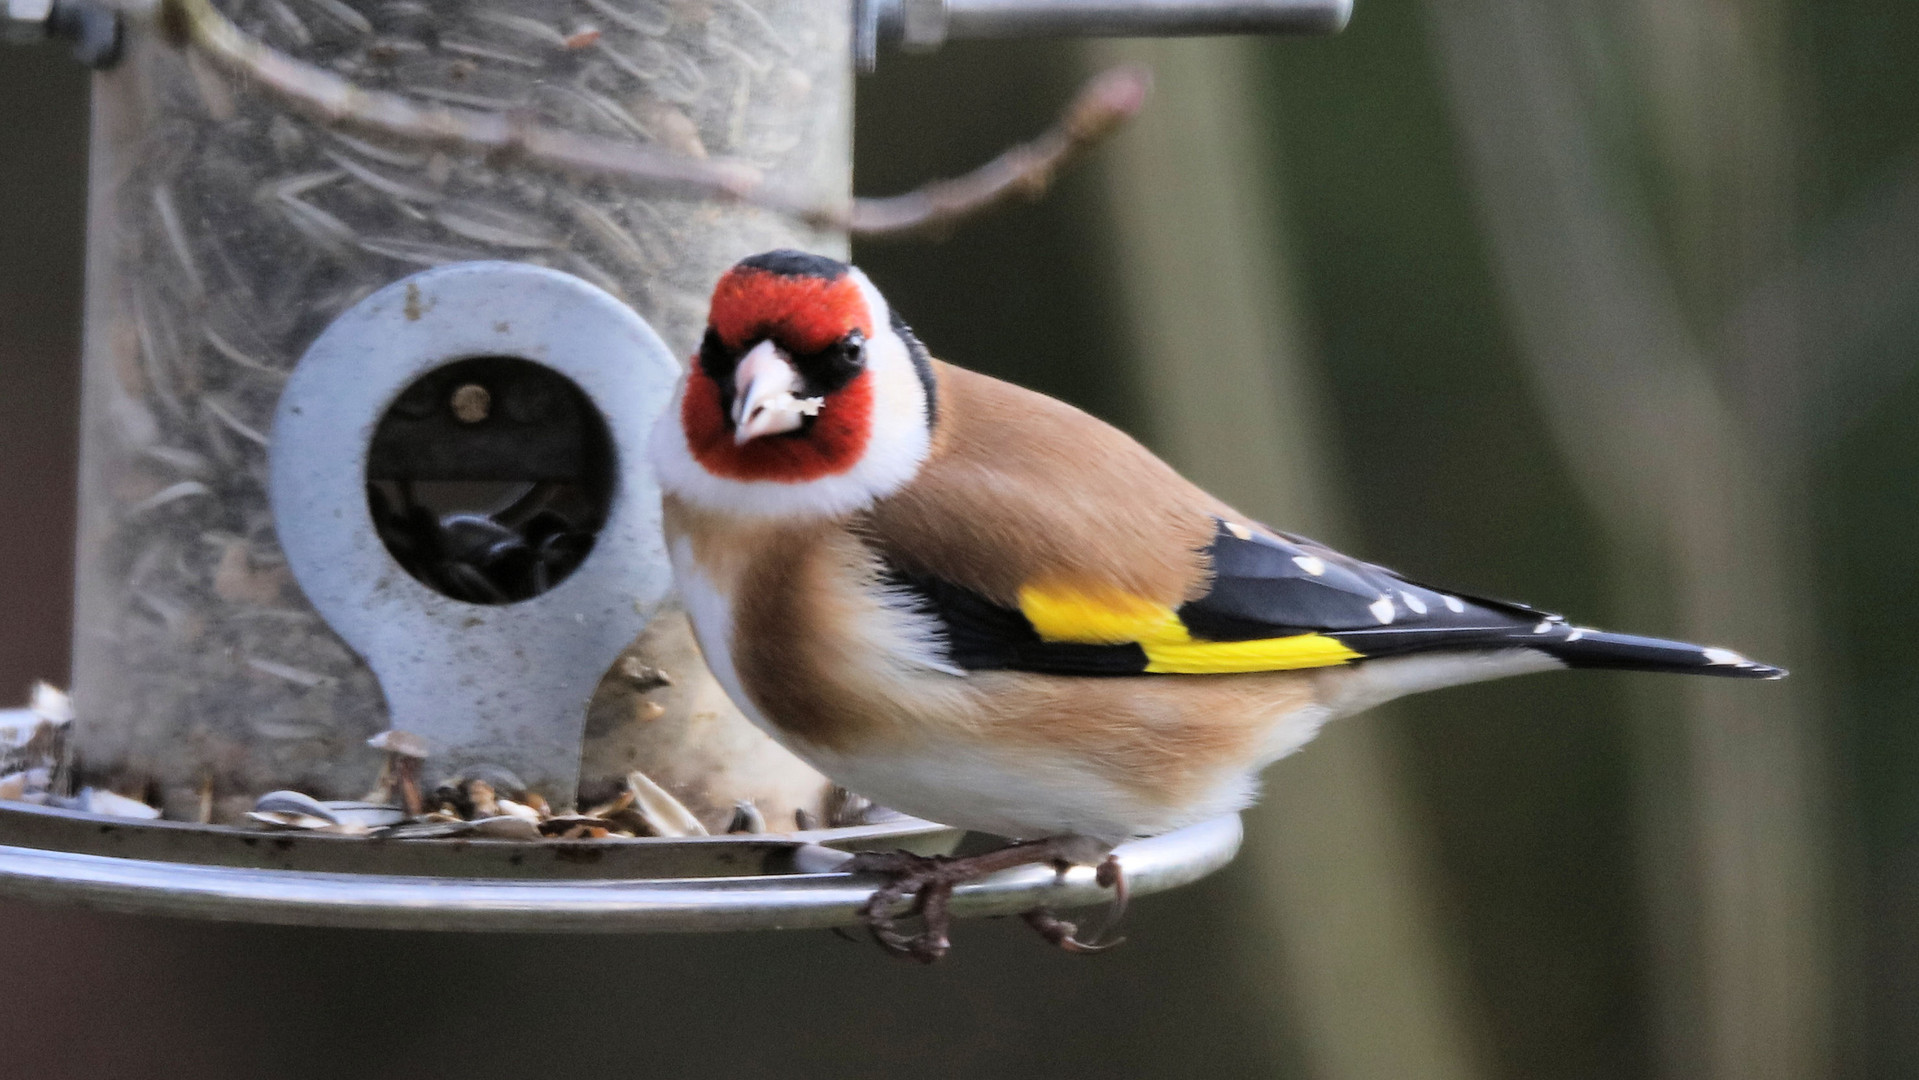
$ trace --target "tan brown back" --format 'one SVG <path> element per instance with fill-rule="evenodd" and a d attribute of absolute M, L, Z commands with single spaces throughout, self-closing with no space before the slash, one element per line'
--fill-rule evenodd
<path fill-rule="evenodd" d="M 1094 590 L 1114 589 L 1174 606 L 1205 594 L 1209 579 L 1201 552 L 1215 535 L 1215 516 L 1242 523 L 1246 519 L 1186 480 L 1127 434 L 1058 400 L 936 360 L 939 414 L 933 449 L 920 475 L 902 491 L 876 505 L 862 525 L 890 557 L 903 566 L 971 589 L 1002 605 L 1017 606 L 1020 587 L 1033 584 Z"/>

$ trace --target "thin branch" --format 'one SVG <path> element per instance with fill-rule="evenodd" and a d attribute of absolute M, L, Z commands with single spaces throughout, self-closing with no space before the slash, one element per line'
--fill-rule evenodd
<path fill-rule="evenodd" d="M 497 163 L 516 162 L 571 174 L 627 181 L 684 197 L 743 202 L 799 217 L 818 227 L 845 229 L 857 237 L 892 236 L 942 231 L 1018 198 L 1038 198 L 1063 168 L 1138 112 L 1150 86 L 1150 74 L 1139 68 L 1117 68 L 1095 77 L 1079 94 L 1053 129 L 961 177 L 935 182 L 903 196 L 852 200 L 851 206 L 819 206 L 772 185 L 760 169 L 737 160 L 689 158 L 637 144 L 551 129 L 527 115 L 421 104 L 399 94 L 369 89 L 278 51 L 247 35 L 206 0 L 160 0 L 157 12 L 162 31 L 175 46 L 193 49 L 225 74 L 252 82 L 291 110 L 329 128 L 451 152 L 478 153 Z"/>
<path fill-rule="evenodd" d="M 1151 87 L 1151 72 L 1143 66 L 1125 65 L 1102 71 L 1085 85 L 1055 125 L 1034 140 L 1011 148 L 981 167 L 957 178 L 931 182 L 905 195 L 855 199 L 849 227 L 856 236 L 871 238 L 943 233 L 963 221 L 1019 199 L 1034 200 L 1042 196 L 1059 173 L 1141 111 Z"/>

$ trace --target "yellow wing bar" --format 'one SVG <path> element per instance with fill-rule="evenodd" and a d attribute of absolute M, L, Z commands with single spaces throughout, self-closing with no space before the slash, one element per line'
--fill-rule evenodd
<path fill-rule="evenodd" d="M 1189 643 L 1142 644 L 1148 660 L 1146 671 L 1150 673 L 1204 674 L 1270 671 L 1341 665 L 1360 658 L 1361 654 L 1332 638 L 1316 632 L 1285 637 L 1227 642 L 1193 641 Z"/>
<path fill-rule="evenodd" d="M 1090 644 L 1137 644 L 1145 651 L 1148 673 L 1221 674 L 1295 669 L 1339 665 L 1360 658 L 1360 654 L 1335 639 L 1316 633 L 1256 640 L 1216 642 L 1194 639 L 1173 608 L 1116 590 L 1089 591 L 1070 587 L 1027 586 L 1020 591 L 1020 609 L 1045 641 Z"/>

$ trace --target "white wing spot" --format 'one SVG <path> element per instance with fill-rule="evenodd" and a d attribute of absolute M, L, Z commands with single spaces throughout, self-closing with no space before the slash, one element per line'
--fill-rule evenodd
<path fill-rule="evenodd" d="M 1225 521 L 1223 526 L 1234 536 L 1243 541 L 1249 541 L 1253 539 L 1253 533 L 1243 525 L 1233 521 Z"/>
<path fill-rule="evenodd" d="M 1429 610 L 1428 605 L 1419 597 L 1407 591 L 1401 590 L 1400 595 L 1403 603 L 1414 613 L 1418 615 L 1426 615 Z"/>
<path fill-rule="evenodd" d="M 1752 663 L 1739 653 L 1723 648 L 1710 647 L 1702 649 L 1702 653 L 1710 664 L 1732 666 L 1748 666 Z"/>
<path fill-rule="evenodd" d="M 1319 557 L 1308 555 L 1303 555 L 1292 558 L 1296 565 L 1309 574 L 1315 576 L 1322 576 L 1326 570 L 1325 563 Z"/>
<path fill-rule="evenodd" d="M 1548 633 L 1552 628 L 1554 624 L 1551 620 L 1541 620 L 1534 628 L 1532 632 L 1537 635 Z"/>
<path fill-rule="evenodd" d="M 1374 603 L 1369 606 L 1369 610 L 1381 624 L 1389 624 L 1393 622 L 1396 616 L 1396 611 L 1391 597 L 1382 596 Z"/>
<path fill-rule="evenodd" d="M 1450 595 L 1444 595 L 1442 599 L 1447 608 L 1455 614 L 1462 613 L 1465 611 L 1465 605 L 1458 597 Z"/>
<path fill-rule="evenodd" d="M 1584 628 L 1574 628 L 1569 633 L 1566 639 L 1567 642 L 1575 642 L 1581 640 L 1587 632 Z"/>

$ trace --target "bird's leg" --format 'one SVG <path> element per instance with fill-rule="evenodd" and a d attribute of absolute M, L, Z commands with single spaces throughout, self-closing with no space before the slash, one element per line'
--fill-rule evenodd
<path fill-rule="evenodd" d="M 1123 869 L 1116 856 L 1109 853 L 1096 869 L 1095 880 L 1100 886 L 1112 889 L 1114 895 L 1101 936 L 1118 926 L 1126 911 L 1129 899 L 1129 890 Z"/>
<path fill-rule="evenodd" d="M 1058 837 L 1017 843 L 998 849 L 967 857 L 922 856 L 904 852 L 860 852 L 846 866 L 847 873 L 883 875 L 889 879 L 860 909 L 860 918 L 876 942 L 888 953 L 930 964 L 950 950 L 950 899 L 956 886 L 1017 866 L 1051 863 L 1063 875 L 1075 862 L 1070 856 L 1084 847 L 1084 841 L 1073 837 Z M 1076 927 L 1039 909 L 1024 917 L 1050 941 L 1072 951 L 1097 951 L 1112 943 L 1092 945 L 1074 939 Z M 1115 904 L 1110 926 L 1125 908 L 1126 888 L 1118 861 L 1109 854 L 1096 870 L 1096 881 L 1115 890 Z M 922 917 L 923 929 L 917 936 L 897 931 L 892 911 L 908 895 L 915 897 L 912 912 Z"/>

